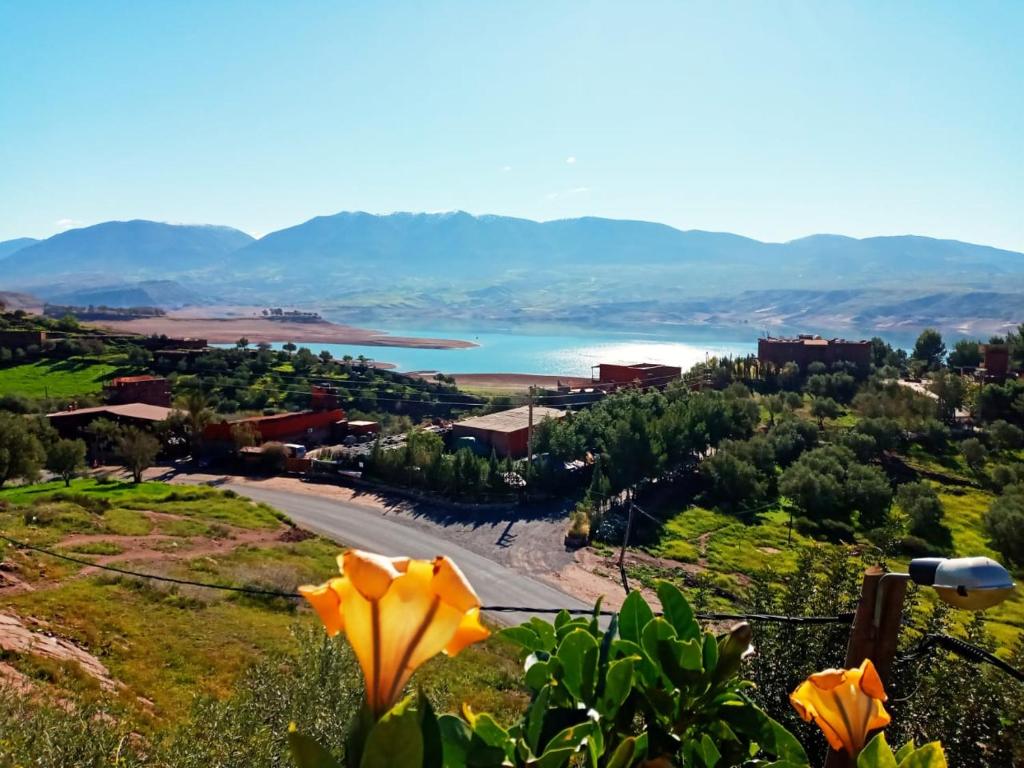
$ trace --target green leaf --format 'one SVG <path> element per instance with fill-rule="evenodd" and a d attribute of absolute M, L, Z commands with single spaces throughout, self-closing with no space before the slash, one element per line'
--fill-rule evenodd
<path fill-rule="evenodd" d="M 360 768 L 389 768 L 393 766 L 419 766 L 423 764 L 424 756 L 424 743 L 419 714 L 409 706 L 411 701 L 411 697 L 398 703 L 381 718 L 370 732 L 366 741 L 360 763 Z"/>
<path fill-rule="evenodd" d="M 633 683 L 633 672 L 635 659 L 631 658 L 617 660 L 609 665 L 605 678 L 604 690 L 602 695 L 600 708 L 603 715 L 613 717 L 626 699 L 631 691 Z"/>
<path fill-rule="evenodd" d="M 417 696 L 417 712 L 419 716 L 421 733 L 423 738 L 424 751 L 423 768 L 442 768 L 443 762 L 443 745 L 436 715 L 427 697 L 419 690 Z"/>
<path fill-rule="evenodd" d="M 914 752 L 916 746 L 913 739 L 909 739 L 896 753 L 895 758 L 898 763 Z"/>
<path fill-rule="evenodd" d="M 700 744 L 700 753 L 702 761 L 707 768 L 715 768 L 715 766 L 721 758 L 721 754 L 717 748 L 714 742 L 709 735 L 705 733 L 702 737 Z"/>
<path fill-rule="evenodd" d="M 318 742 L 306 735 L 290 729 L 288 736 L 288 743 L 294 760 L 298 768 L 340 768 L 340 763 L 324 748 Z"/>
<path fill-rule="evenodd" d="M 551 672 L 549 662 L 535 660 L 526 667 L 525 682 L 530 689 L 535 691 L 540 689 L 550 681 L 551 677 Z"/>
<path fill-rule="evenodd" d="M 654 614 L 639 592 L 633 591 L 626 598 L 619 612 L 619 632 L 621 638 L 640 645 L 644 627 L 654 618 Z"/>
<path fill-rule="evenodd" d="M 703 668 L 707 674 L 714 674 L 718 661 L 718 650 L 717 639 L 710 633 L 705 633 L 703 637 L 702 646 L 702 664 Z"/>
<path fill-rule="evenodd" d="M 560 768 L 566 764 L 571 756 L 577 752 L 594 729 L 594 722 L 588 721 L 567 728 L 555 735 L 545 747 L 544 751 L 538 758 L 535 764 L 540 768 Z"/>
<path fill-rule="evenodd" d="M 460 718 L 447 714 L 438 718 L 438 723 L 443 749 L 443 762 L 444 768 L 460 768 L 467 765 L 467 759 L 473 734 L 467 723 Z"/>
<path fill-rule="evenodd" d="M 897 760 L 887 742 L 883 733 L 879 733 L 867 743 L 857 758 L 857 768 L 897 768 Z"/>
<path fill-rule="evenodd" d="M 511 627 L 503 629 L 499 632 L 500 636 L 509 639 L 524 648 L 532 652 L 536 651 L 549 650 L 545 646 L 541 638 L 533 628 L 527 624 Z"/>
<path fill-rule="evenodd" d="M 733 730 L 744 735 L 753 740 L 767 753 L 777 758 L 803 766 L 808 766 L 808 759 L 803 747 L 797 739 L 779 723 L 771 718 L 746 698 L 742 706 L 724 706 L 719 709 L 719 716 L 732 726 Z"/>
<path fill-rule="evenodd" d="M 638 749 L 637 739 L 633 737 L 627 737 L 620 742 L 618 746 L 612 754 L 607 764 L 606 768 L 629 768 L 634 762 L 634 758 L 640 756 Z"/>
<path fill-rule="evenodd" d="M 947 762 L 942 748 L 939 742 L 935 741 L 922 746 L 906 756 L 898 763 L 898 768 L 947 768 Z"/>
<path fill-rule="evenodd" d="M 539 741 L 548 707 L 551 690 L 549 686 L 543 686 L 527 711 L 524 737 L 527 745 L 532 753 L 536 754 L 539 748 Z"/>
<path fill-rule="evenodd" d="M 699 637 L 701 630 L 694 617 L 692 609 L 679 589 L 667 581 L 659 581 L 657 585 L 657 594 L 662 605 L 663 615 L 673 627 L 680 639 L 694 639 Z"/>
<path fill-rule="evenodd" d="M 675 629 L 663 618 L 656 618 L 647 623 L 643 630 L 641 640 L 641 645 L 648 656 L 653 660 L 658 660 L 658 644 L 659 640 L 670 639 L 675 639 L 676 635 Z"/>
<path fill-rule="evenodd" d="M 593 694 L 598 652 L 597 640 L 586 630 L 577 629 L 569 633 L 562 641 L 556 654 L 563 667 L 561 681 L 567 690 L 580 701 L 588 701 Z"/>
<path fill-rule="evenodd" d="M 529 628 L 533 630 L 540 640 L 542 647 L 538 650 L 553 651 L 557 644 L 557 636 L 555 626 L 536 617 L 531 617 L 528 624 Z"/>

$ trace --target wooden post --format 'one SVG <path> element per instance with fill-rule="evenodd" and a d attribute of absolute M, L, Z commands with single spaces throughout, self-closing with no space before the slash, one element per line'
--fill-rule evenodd
<path fill-rule="evenodd" d="M 845 663 L 846 668 L 858 667 L 865 659 L 871 659 L 884 685 L 889 685 L 893 661 L 898 643 L 904 601 L 908 582 L 905 576 L 890 577 L 881 582 L 887 574 L 878 566 L 871 566 L 864 574 L 861 594 L 851 628 Z M 853 768 L 854 764 L 851 758 L 843 751 L 830 750 L 825 764 L 826 768 Z"/>

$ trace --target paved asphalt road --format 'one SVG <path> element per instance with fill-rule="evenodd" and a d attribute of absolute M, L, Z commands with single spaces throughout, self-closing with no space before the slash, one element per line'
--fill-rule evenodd
<path fill-rule="evenodd" d="M 407 556 L 429 560 L 439 554 L 451 557 L 464 572 L 485 605 L 527 606 L 537 608 L 587 609 L 591 606 L 555 588 L 493 561 L 445 539 L 442 535 L 406 525 L 384 517 L 379 513 L 340 501 L 284 491 L 255 488 L 250 485 L 227 484 L 218 486 L 266 503 L 282 511 L 301 526 L 344 544 L 390 556 Z M 527 620 L 531 613 L 490 613 L 491 618 L 509 624 L 515 624 Z M 552 621 L 553 615 L 540 615 Z"/>

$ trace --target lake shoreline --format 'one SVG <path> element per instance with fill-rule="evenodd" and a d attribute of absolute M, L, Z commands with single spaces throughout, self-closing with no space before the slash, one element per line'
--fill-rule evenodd
<path fill-rule="evenodd" d="M 478 346 L 473 342 L 459 339 L 404 336 L 392 336 L 386 332 L 335 323 L 329 321 L 307 322 L 280 321 L 257 317 L 247 318 L 232 317 L 223 318 L 178 317 L 167 315 L 160 317 L 142 318 L 127 320 L 97 322 L 95 325 L 120 333 L 144 335 L 165 335 L 176 338 L 202 338 L 213 344 L 231 344 L 244 337 L 251 343 L 276 343 L 353 345 L 375 347 L 398 347 L 412 349 L 468 349 Z"/>

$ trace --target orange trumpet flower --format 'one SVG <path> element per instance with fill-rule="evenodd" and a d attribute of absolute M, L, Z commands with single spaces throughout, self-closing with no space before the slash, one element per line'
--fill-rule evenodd
<path fill-rule="evenodd" d="M 378 718 L 394 705 L 414 670 L 441 651 L 453 656 L 468 645 L 488 637 L 490 632 L 480 623 L 480 600 L 458 567 L 446 557 L 440 556 L 432 561 L 388 557 L 349 549 L 337 558 L 342 575 L 319 586 L 303 586 L 298 589 L 317 612 L 331 637 L 344 630 L 363 671 L 369 707 Z"/>
<path fill-rule="evenodd" d="M 892 719 L 882 704 L 888 699 L 883 685 L 870 659 L 865 659 L 858 669 L 829 669 L 810 675 L 790 696 L 790 702 L 804 721 L 815 721 L 834 750 L 845 749 L 851 757 L 856 757 L 864 746 L 869 732 L 887 726 Z"/>

